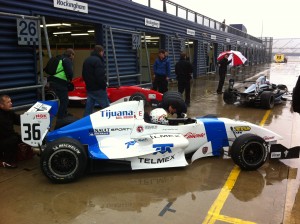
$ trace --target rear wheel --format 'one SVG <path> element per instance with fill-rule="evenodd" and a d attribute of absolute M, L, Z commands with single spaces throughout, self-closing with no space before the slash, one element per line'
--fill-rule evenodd
<path fill-rule="evenodd" d="M 71 182 L 77 179 L 82 176 L 86 168 L 87 160 L 87 156 L 84 148 L 81 143 L 74 139 L 68 138 L 61 138 L 49 143 L 44 150 L 41 155 L 41 168 L 43 172 L 52 182 L 57 183 L 66 183 Z"/>
<path fill-rule="evenodd" d="M 53 90 L 47 90 L 49 91 L 45 91 L 45 100 L 53 100 L 58 99 L 57 95 L 56 94 Z"/>
<path fill-rule="evenodd" d="M 256 135 L 252 134 L 245 134 L 236 138 L 231 147 L 230 152 L 232 160 L 242 169 L 245 170 L 255 170 L 262 166 L 265 162 L 267 160 L 268 150 L 268 145 L 267 147 L 265 140 L 260 137 Z"/>
<path fill-rule="evenodd" d="M 227 88 L 227 91 L 226 89 L 223 95 L 223 99 L 226 104 L 234 104 L 236 102 L 237 98 L 237 97 L 231 90 L 230 92 Z"/>
<path fill-rule="evenodd" d="M 263 91 L 260 97 L 261 99 L 261 107 L 265 109 L 272 109 L 274 107 L 275 99 L 274 94 L 272 92 L 268 91 L 264 91 L 264 93 Z"/>

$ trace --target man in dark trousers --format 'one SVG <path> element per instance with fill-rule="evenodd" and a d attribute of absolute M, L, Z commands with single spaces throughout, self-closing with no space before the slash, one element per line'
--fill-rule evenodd
<path fill-rule="evenodd" d="M 182 95 L 185 90 L 185 102 L 188 107 L 190 104 L 190 90 L 191 88 L 190 81 L 192 78 L 193 67 L 191 63 L 188 61 L 185 53 L 181 53 L 180 58 L 180 60 L 176 63 L 175 67 L 175 71 L 176 77 L 178 81 L 178 93 L 179 91 Z"/>
<path fill-rule="evenodd" d="M 57 115 L 57 123 L 63 122 L 62 120 L 68 116 L 67 111 L 68 104 L 69 100 L 68 99 L 68 86 L 71 81 L 72 81 L 73 77 L 73 62 L 75 54 L 74 50 L 70 48 L 68 48 L 61 57 L 61 59 L 56 70 L 57 73 L 54 75 L 49 77 L 48 79 L 50 83 L 50 86 L 53 90 L 57 96 L 59 100 L 59 107 Z"/>
<path fill-rule="evenodd" d="M 16 161 L 18 145 L 21 141 L 21 138 L 18 133 L 16 133 L 14 129 L 14 125 L 20 125 L 20 115 L 16 114 L 12 109 L 12 102 L 10 97 L 6 95 L 0 95 L 0 167 L 11 168 L 17 168 Z"/>
<path fill-rule="evenodd" d="M 82 74 L 86 85 L 87 95 L 87 100 L 85 109 L 84 116 L 90 115 L 93 111 L 95 103 L 98 103 L 102 109 L 108 107 L 110 104 L 106 90 L 107 86 L 107 80 L 104 59 L 103 57 L 104 53 L 104 48 L 100 45 L 95 45 L 94 50 L 89 57 L 85 60 L 83 64 Z"/>
<path fill-rule="evenodd" d="M 153 90 L 157 90 L 161 93 L 164 93 L 168 91 L 168 80 L 170 76 L 171 72 L 170 60 L 166 56 L 165 54 L 165 50 L 160 50 L 158 56 L 158 57 L 155 61 L 153 67 L 154 75 L 155 75 L 153 83 Z"/>
<path fill-rule="evenodd" d="M 233 60 L 228 60 L 229 54 L 225 54 L 225 56 L 218 62 L 219 66 L 219 82 L 217 90 L 217 94 L 222 94 L 223 85 L 224 85 L 225 78 L 227 71 L 227 67 L 231 62 Z"/>

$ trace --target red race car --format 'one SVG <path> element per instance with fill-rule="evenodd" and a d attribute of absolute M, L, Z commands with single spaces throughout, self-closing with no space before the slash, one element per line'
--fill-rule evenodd
<path fill-rule="evenodd" d="M 108 87 L 107 90 L 108 97 L 111 103 L 112 104 L 113 104 L 126 101 L 139 100 L 143 100 L 148 103 L 152 106 L 156 107 L 161 100 L 162 102 L 162 98 L 163 94 L 153 90 L 136 86 L 119 86 L 117 87 Z M 75 101 L 79 102 L 85 106 L 86 98 L 87 100 L 86 86 L 84 81 L 81 76 L 76 78 L 71 82 L 74 84 L 74 90 L 69 92 L 68 94 L 70 102 L 71 103 Z"/>

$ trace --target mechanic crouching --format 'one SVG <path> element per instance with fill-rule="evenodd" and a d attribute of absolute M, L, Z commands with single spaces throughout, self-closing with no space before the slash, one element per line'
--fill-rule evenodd
<path fill-rule="evenodd" d="M 16 114 L 12 109 L 12 103 L 11 98 L 7 95 L 0 95 L 0 167 L 11 168 L 17 168 L 16 160 L 17 156 L 18 145 L 21 141 L 20 136 L 16 133 L 14 129 L 14 125 L 20 125 L 20 115 Z"/>
<path fill-rule="evenodd" d="M 188 115 L 186 115 L 187 111 L 187 107 L 185 101 L 184 101 L 181 93 L 174 91 L 167 91 L 163 96 L 162 102 L 160 103 L 159 104 L 157 108 L 152 110 L 149 115 L 148 113 L 145 113 L 144 116 L 145 121 L 151 123 L 168 124 L 168 122 L 165 122 L 166 118 L 175 114 L 177 115 L 177 118 L 184 118 Z"/>
<path fill-rule="evenodd" d="M 177 118 L 182 118 L 186 117 L 187 109 L 186 103 L 185 102 L 180 92 L 172 91 L 167 91 L 163 96 L 162 102 L 158 105 L 158 108 L 162 108 L 166 110 L 167 112 L 168 113 L 172 115 L 175 114 L 177 115 Z"/>

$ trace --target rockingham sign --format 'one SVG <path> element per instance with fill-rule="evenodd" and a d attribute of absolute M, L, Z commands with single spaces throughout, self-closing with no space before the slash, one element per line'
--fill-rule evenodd
<path fill-rule="evenodd" d="M 79 12 L 86 13 L 88 13 L 88 4 L 86 3 L 81 2 L 77 1 L 69 0 L 53 0 L 54 6 L 55 7 L 68 10 Z"/>

